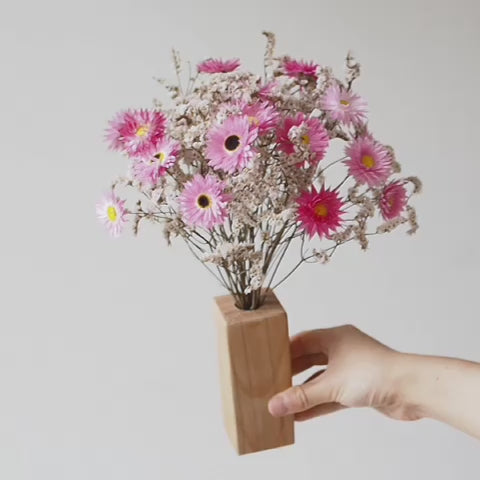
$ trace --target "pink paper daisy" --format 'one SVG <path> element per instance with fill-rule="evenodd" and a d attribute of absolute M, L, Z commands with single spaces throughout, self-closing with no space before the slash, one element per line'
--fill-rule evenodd
<path fill-rule="evenodd" d="M 335 83 L 326 90 L 321 102 L 321 108 L 326 111 L 330 119 L 343 123 L 346 125 L 357 125 L 365 123 L 366 119 L 366 102 L 358 95 L 341 87 Z"/>
<path fill-rule="evenodd" d="M 170 139 L 164 138 L 155 146 L 155 153 L 146 157 L 139 157 L 134 159 L 132 168 L 134 178 L 144 184 L 153 186 L 156 185 L 160 177 L 166 174 L 167 170 L 174 164 L 180 151 L 180 147 L 179 143 Z"/>
<path fill-rule="evenodd" d="M 399 182 L 392 182 L 383 189 L 382 196 L 380 200 L 380 210 L 385 220 L 390 220 L 399 216 L 404 210 L 407 203 L 407 192 L 403 184 Z"/>
<path fill-rule="evenodd" d="M 306 126 L 306 133 L 302 138 L 302 146 L 309 149 L 312 154 L 311 162 L 318 162 L 324 158 L 327 149 L 329 145 L 329 138 L 328 133 L 320 120 L 316 118 L 306 118 L 304 114 L 300 112 L 294 117 L 287 117 L 277 132 L 277 135 L 280 149 L 289 155 L 296 152 L 295 145 L 290 138 L 289 134 L 292 127 L 297 127 Z"/>
<path fill-rule="evenodd" d="M 125 200 L 122 200 L 116 196 L 113 192 L 110 192 L 104 196 L 96 205 L 96 213 L 98 218 L 104 225 L 113 237 L 117 237 L 122 233 L 124 225 L 127 222 L 126 217 L 127 211 L 125 207 Z"/>
<path fill-rule="evenodd" d="M 221 169 L 228 173 L 233 173 L 242 169 L 249 163 L 256 153 L 252 145 L 258 134 L 258 128 L 250 128 L 250 123 L 249 118 L 245 115 L 232 115 L 226 119 L 223 123 L 212 128 L 207 135 L 207 145 L 206 156 L 209 160 L 209 165 L 216 169 Z"/>
<path fill-rule="evenodd" d="M 251 125 L 255 128 L 258 128 L 258 133 L 261 135 L 275 129 L 279 118 L 279 113 L 273 105 L 267 102 L 256 102 L 256 103 L 248 105 L 243 108 L 243 114 L 247 116 Z"/>
<path fill-rule="evenodd" d="M 107 139 L 110 143 L 110 147 L 115 150 L 119 150 L 125 152 L 132 157 L 149 155 L 153 153 L 155 146 L 165 133 L 166 119 L 165 115 L 158 111 L 142 110 L 130 110 L 119 113 L 110 123 L 107 132 Z"/>
<path fill-rule="evenodd" d="M 365 136 L 355 139 L 346 149 L 346 154 L 349 158 L 345 163 L 348 165 L 350 173 L 359 184 L 366 184 L 371 187 L 376 187 L 382 185 L 388 178 L 392 170 L 392 159 L 387 149 L 369 136 Z"/>
<path fill-rule="evenodd" d="M 283 67 L 285 74 L 291 77 L 299 78 L 303 77 L 310 78 L 314 79 L 316 81 L 318 77 L 318 73 L 319 65 L 313 62 L 306 62 L 302 60 L 299 61 L 288 58 L 284 60 Z"/>
<path fill-rule="evenodd" d="M 197 173 L 186 185 L 179 198 L 180 208 L 184 221 L 192 227 L 199 226 L 210 230 L 216 225 L 222 224 L 228 215 L 227 208 L 227 203 L 229 198 L 224 192 L 224 183 L 220 181 L 215 177 L 211 175 L 204 177 Z"/>
<path fill-rule="evenodd" d="M 267 101 L 271 100 L 274 95 L 275 95 L 275 91 L 278 86 L 278 85 L 276 81 L 272 81 L 262 86 L 258 92 L 258 95 L 261 100 Z"/>
<path fill-rule="evenodd" d="M 338 195 L 336 191 L 332 191 L 323 189 L 318 193 L 313 187 L 311 192 L 304 192 L 297 200 L 298 206 L 297 217 L 301 224 L 302 228 L 306 231 L 311 239 L 316 233 L 320 238 L 327 237 L 341 226 L 342 221 L 341 217 L 343 213 L 342 208 L 344 204 Z"/>
<path fill-rule="evenodd" d="M 220 59 L 214 59 L 210 58 L 202 62 L 197 66 L 198 72 L 211 74 L 214 73 L 227 73 L 232 72 L 238 69 L 240 65 L 239 59 L 233 59 L 224 61 Z"/>

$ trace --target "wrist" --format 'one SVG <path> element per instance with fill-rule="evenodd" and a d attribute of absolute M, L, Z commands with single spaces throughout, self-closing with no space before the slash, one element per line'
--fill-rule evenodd
<path fill-rule="evenodd" d="M 392 364 L 392 375 L 391 379 L 392 401 L 395 403 L 396 417 L 403 420 L 417 420 L 429 416 L 428 403 L 425 398 L 426 384 L 427 380 L 423 374 L 426 357 L 405 353 L 395 352 Z"/>
<path fill-rule="evenodd" d="M 394 353 L 391 358 L 393 362 L 389 365 L 390 395 L 389 411 L 394 418 L 406 420 L 413 420 L 425 417 L 431 418 L 453 426 L 480 439 L 480 415 L 478 415 L 478 406 L 480 402 L 480 364 L 453 358 Z"/>

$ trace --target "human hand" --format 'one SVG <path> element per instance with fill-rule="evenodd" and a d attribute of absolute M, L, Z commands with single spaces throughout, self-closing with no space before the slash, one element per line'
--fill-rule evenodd
<path fill-rule="evenodd" d="M 408 420 L 417 419 L 421 416 L 414 407 L 405 402 L 402 396 L 400 387 L 401 379 L 397 372 L 402 371 L 397 367 L 404 360 L 402 355 L 365 334 L 353 326 L 348 325 L 340 327 L 302 332 L 291 339 L 292 373 L 295 375 L 315 365 L 327 365 L 325 372 L 313 379 L 301 385 L 295 386 L 273 397 L 269 403 L 269 409 L 272 415 L 279 416 L 295 414 L 295 420 L 305 420 L 349 407 L 372 407 L 395 419 Z"/>

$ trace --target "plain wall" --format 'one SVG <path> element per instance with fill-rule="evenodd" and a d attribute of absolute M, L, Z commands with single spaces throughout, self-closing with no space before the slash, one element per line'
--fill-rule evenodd
<path fill-rule="evenodd" d="M 296 426 L 296 446 L 245 457 L 236 457 L 223 432 L 211 298 L 222 291 L 179 242 L 167 249 L 159 229 L 146 225 L 138 239 L 129 234 L 113 242 L 95 219 L 94 204 L 115 176 L 124 172 L 125 160 L 108 151 L 102 139 L 107 120 L 123 107 L 150 107 L 153 98 L 164 96 L 154 77 L 173 78 L 169 49 L 173 46 L 194 63 L 207 57 L 241 57 L 245 65 L 260 72 L 264 48 L 263 29 L 276 32 L 279 52 L 333 66 L 340 75 L 347 50 L 352 49 L 364 68 L 356 89 L 369 101 L 371 127 L 379 139 L 394 146 L 405 173 L 419 175 L 425 183 L 424 194 L 415 200 L 422 229 L 412 239 L 401 231 L 374 240 L 368 253 L 345 246 L 328 266 L 306 265 L 277 292 L 289 314 L 291 332 L 350 322 L 393 347 L 403 350 L 463 357 L 480 361 L 478 180 L 479 176 L 479 42 L 480 5 L 476 0 L 340 1 L 244 1 L 82 0 L 4 1 L 0 7 L 0 154 L 1 158 L 0 341 L 0 478 L 5 480 L 302 479 L 328 478 L 342 480 L 479 479 L 479 442 L 444 425 L 427 420 L 414 423 L 394 422 L 372 411 L 351 410 Z"/>

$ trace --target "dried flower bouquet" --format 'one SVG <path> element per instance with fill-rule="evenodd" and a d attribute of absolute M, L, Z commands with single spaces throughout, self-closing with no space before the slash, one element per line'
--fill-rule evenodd
<path fill-rule="evenodd" d="M 183 71 L 178 54 L 173 52 L 178 85 L 164 84 L 171 95 L 172 104 L 165 108 L 157 102 L 153 109 L 126 110 L 117 114 L 109 124 L 107 138 L 111 148 L 126 155 L 129 160 L 129 174 L 114 182 L 111 190 L 97 205 L 97 215 L 115 237 L 119 235 L 127 222 L 131 221 L 135 234 L 144 219 L 160 224 L 168 243 L 174 237 L 182 237 L 196 258 L 202 262 L 234 298 L 237 307 L 246 310 L 257 309 L 263 302 L 266 289 L 276 287 L 304 262 L 327 262 L 341 245 L 355 240 L 366 250 L 370 236 L 389 232 L 402 224 L 409 223 L 408 234 L 417 230 L 416 212 L 409 202 L 411 195 L 420 191 L 422 183 L 415 177 L 402 177 L 393 149 L 377 140 L 368 128 L 366 101 L 352 89 L 361 68 L 349 53 L 346 60 L 346 78 L 337 78 L 328 67 L 274 54 L 275 39 L 273 34 L 265 32 L 267 43 L 264 60 L 264 73 L 260 75 L 243 70 L 239 60 L 206 60 L 198 65 L 195 74 L 188 73 L 186 86 L 180 81 Z M 291 271 L 279 278 L 279 267 L 287 251 L 294 244 L 300 248 L 300 258 Z M 116 192 L 119 186 L 130 186 L 138 197 L 131 208 Z M 344 144 L 342 158 L 329 159 L 329 149 L 336 141 Z"/>

